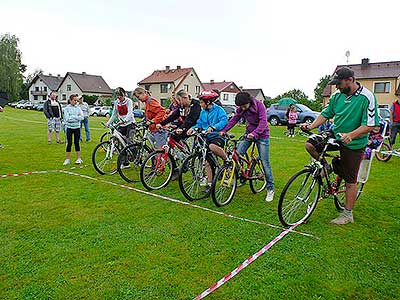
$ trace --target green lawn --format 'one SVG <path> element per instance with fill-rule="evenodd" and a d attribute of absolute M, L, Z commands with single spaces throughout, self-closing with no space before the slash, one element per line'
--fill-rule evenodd
<path fill-rule="evenodd" d="M 226 217 L 185 205 L 170 202 L 104 183 L 62 173 L 50 173 L 0 179 L 0 299 L 191 299 L 220 279 L 278 235 L 282 230 Z M 315 235 L 318 239 L 291 233 L 230 281 L 210 295 L 208 299 L 398 299 L 400 291 L 399 229 L 400 211 L 398 187 L 400 158 L 393 158 L 387 163 L 373 162 L 373 168 L 363 194 L 355 208 L 355 223 L 341 227 L 332 226 L 328 222 L 337 215 L 332 199 L 322 200 L 307 225 L 302 225 L 296 229 Z M 0 116 L 0 142 L 5 146 L 0 151 L 0 174 L 63 169 L 65 145 L 47 144 L 45 119 L 42 113 L 8 108 Z M 267 223 L 278 225 L 277 206 L 279 194 L 289 177 L 309 161 L 303 147 L 304 138 L 287 139 L 283 135 L 284 127 L 273 127 L 271 131 L 271 161 L 276 187 L 276 199 L 270 203 L 263 202 L 265 194 L 253 195 L 247 185 L 240 188 L 231 204 L 222 208 L 216 208 L 210 199 L 196 202 L 199 206 Z M 86 166 L 73 172 L 118 183 L 126 184 L 118 175 L 102 176 L 97 174 L 91 165 L 91 153 L 101 133 L 100 118 L 90 118 L 93 142 L 82 144 L 82 157 Z M 155 193 L 183 200 L 177 185 L 174 181 L 169 187 Z M 243 131 L 243 127 L 238 127 L 235 132 Z"/>

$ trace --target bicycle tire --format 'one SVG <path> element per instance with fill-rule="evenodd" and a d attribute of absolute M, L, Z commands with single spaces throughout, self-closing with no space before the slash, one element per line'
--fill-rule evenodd
<path fill-rule="evenodd" d="M 117 162 L 120 151 L 118 147 L 114 144 L 114 149 L 111 149 L 112 145 L 111 141 L 104 141 L 104 142 L 97 144 L 92 153 L 92 163 L 95 169 L 99 174 L 103 175 L 107 174 L 111 175 L 117 173 Z M 105 156 L 103 159 L 103 154 Z"/>
<path fill-rule="evenodd" d="M 106 132 L 105 132 L 101 135 L 100 140 L 100 142 L 103 142 L 109 140 L 112 135 L 112 133 L 108 131 Z"/>
<path fill-rule="evenodd" d="M 375 157 L 376 157 L 378 161 L 387 162 L 391 159 L 392 155 L 391 153 L 392 149 L 392 147 L 390 144 L 386 143 L 382 143 L 381 148 L 380 146 L 379 152 L 375 152 Z"/>
<path fill-rule="evenodd" d="M 219 169 L 214 177 L 211 189 L 212 200 L 217 207 L 221 207 L 229 204 L 233 199 L 237 186 L 237 173 L 232 167 L 232 165 L 226 165 Z"/>
<path fill-rule="evenodd" d="M 254 159 L 250 168 L 249 173 L 250 180 L 249 181 L 250 188 L 253 194 L 256 194 L 261 192 L 266 188 L 267 182 L 267 181 L 264 169 L 260 158 L 255 158 L 257 159 Z"/>
<path fill-rule="evenodd" d="M 314 170 L 311 168 L 306 168 L 301 170 L 292 176 L 286 184 L 281 193 L 278 205 L 278 217 L 283 226 L 288 227 L 298 223 L 302 223 L 308 220 L 315 208 L 319 199 L 321 189 L 321 185 L 318 183 L 319 179 L 313 177 Z"/>
<path fill-rule="evenodd" d="M 345 181 L 341 178 L 338 176 L 336 180 L 336 184 L 337 188 L 336 194 L 334 194 L 334 202 L 335 206 L 338 211 L 343 211 L 345 207 L 345 194 L 346 190 Z M 356 200 L 358 200 L 361 195 L 363 191 L 364 185 L 366 183 L 358 182 L 357 183 L 357 196 Z"/>
<path fill-rule="evenodd" d="M 168 153 L 166 153 L 167 160 L 164 159 L 165 154 L 164 150 L 158 150 L 149 154 L 147 158 L 144 161 L 140 169 L 140 179 L 144 187 L 148 190 L 157 190 L 167 186 L 171 179 L 173 171 L 176 165 L 173 157 Z"/>
<path fill-rule="evenodd" d="M 142 144 L 136 143 L 135 144 L 131 144 L 127 146 L 123 149 L 118 157 L 117 168 L 118 172 L 122 179 L 129 183 L 132 183 L 140 181 L 140 174 L 139 174 L 141 166 L 145 159 L 152 151 L 147 145 L 143 146 Z"/>
<path fill-rule="evenodd" d="M 205 166 L 203 169 L 203 156 L 201 152 L 197 152 L 187 157 L 182 164 L 179 170 L 179 174 L 178 181 L 180 190 L 183 195 L 187 200 L 192 201 L 200 200 L 209 197 L 212 189 L 208 189 L 207 185 L 203 186 L 201 185 L 201 181 L 205 178 L 207 178 L 206 173 Z M 207 154 L 205 159 L 209 163 L 211 167 L 213 177 L 215 173 L 215 166 L 213 161 L 211 157 Z"/>

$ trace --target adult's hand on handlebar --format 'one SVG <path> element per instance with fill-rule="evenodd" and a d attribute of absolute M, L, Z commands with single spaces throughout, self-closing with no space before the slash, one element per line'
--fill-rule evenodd
<path fill-rule="evenodd" d="M 220 136 L 225 136 L 226 134 L 226 133 L 222 131 L 220 132 L 219 133 Z"/>
<path fill-rule="evenodd" d="M 191 128 L 189 130 L 188 128 L 187 135 L 192 135 L 194 130 Z"/>
<path fill-rule="evenodd" d="M 251 134 L 247 134 L 247 139 L 251 139 L 250 140 L 254 139 L 254 135 L 250 133 Z"/>
<path fill-rule="evenodd" d="M 160 124 L 156 124 L 156 129 L 161 129 L 162 127 L 162 125 Z"/>
<path fill-rule="evenodd" d="M 341 137 L 341 141 L 342 140 L 344 144 L 348 144 L 351 143 L 352 139 L 353 138 L 349 135 L 351 134 L 343 133 L 339 133 L 337 134 Z"/>
<path fill-rule="evenodd" d="M 310 128 L 308 123 L 303 123 L 301 124 L 300 125 L 300 129 L 304 131 L 309 131 L 312 129 Z"/>

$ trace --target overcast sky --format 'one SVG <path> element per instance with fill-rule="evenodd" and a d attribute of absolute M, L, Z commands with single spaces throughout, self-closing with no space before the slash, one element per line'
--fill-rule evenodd
<path fill-rule="evenodd" d="M 32 1 L 0 0 L 0 34 L 11 33 L 18 36 L 23 57 L 23 63 L 28 65 L 27 74 L 41 68 L 46 73 L 65 75 L 68 71 L 102 75 L 112 89 L 120 85 L 129 90 L 134 88 L 138 82 L 156 70 L 171 66 L 193 67 L 202 81 L 233 81 L 238 85 L 247 88 L 262 88 L 265 94 L 272 97 L 294 88 L 300 89 L 313 98 L 313 91 L 320 78 L 332 73 L 337 64 L 346 64 L 345 51 L 350 50 L 349 64 L 360 63 L 362 58 L 370 58 L 371 62 L 400 60 L 399 16 L 400 1 L 385 0 L 377 1 L 368 0 L 360 1 L 338 0 L 334 1 L 294 0 L 265 1 L 257 0 L 192 0 L 137 1 L 121 0 L 79 1 L 75 0 L 61 1 L 39 0 Z"/>

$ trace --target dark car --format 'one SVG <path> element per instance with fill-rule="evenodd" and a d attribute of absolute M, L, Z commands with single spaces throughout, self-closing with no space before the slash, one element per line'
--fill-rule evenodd
<path fill-rule="evenodd" d="M 279 105 L 279 103 L 271 105 L 267 112 L 267 117 L 270 124 L 274 126 L 281 124 L 286 124 L 287 122 L 286 113 L 288 106 Z M 297 123 L 307 123 L 311 124 L 317 117 L 321 113 L 313 111 L 305 105 L 296 103 L 295 105 L 298 116 Z"/>
<path fill-rule="evenodd" d="M 234 105 L 222 105 L 222 107 L 226 113 L 228 117 L 228 119 L 231 119 L 236 112 L 237 107 Z"/>

